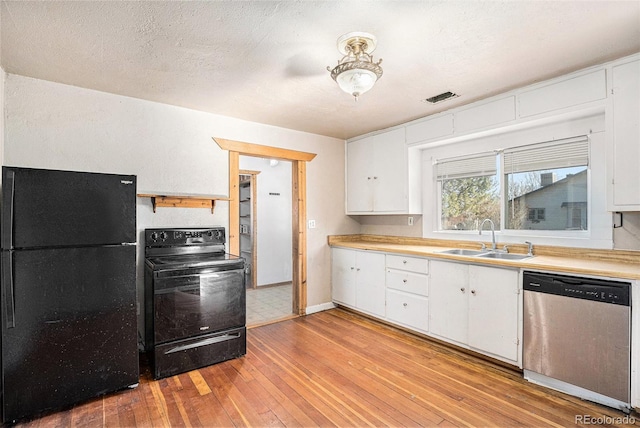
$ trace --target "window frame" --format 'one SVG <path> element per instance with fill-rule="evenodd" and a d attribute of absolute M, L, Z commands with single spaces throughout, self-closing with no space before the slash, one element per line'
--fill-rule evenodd
<path fill-rule="evenodd" d="M 528 240 L 540 245 L 549 245 L 608 249 L 613 248 L 613 231 L 611 227 L 611 214 L 607 208 L 607 195 L 606 166 L 608 137 L 606 132 L 604 109 L 594 110 L 566 117 L 554 117 L 536 124 L 520 127 L 495 129 L 490 132 L 474 134 L 414 147 L 421 151 L 422 171 L 422 201 L 423 205 L 422 234 L 424 238 L 486 242 L 486 233 L 479 237 L 477 230 L 459 231 L 440 230 L 439 195 L 434 165 L 436 159 L 451 158 L 483 152 L 503 150 L 509 148 L 574 137 L 578 135 L 587 135 L 589 142 L 589 154 L 590 164 L 587 168 L 588 204 L 587 216 L 589 223 L 589 230 L 547 231 L 504 229 L 496 230 L 496 239 L 503 243 L 521 243 Z M 498 180 L 504 180 L 504 176 L 500 171 Z M 505 166 L 500 165 L 501 171 Z M 505 219 L 504 212 L 501 219 Z"/>

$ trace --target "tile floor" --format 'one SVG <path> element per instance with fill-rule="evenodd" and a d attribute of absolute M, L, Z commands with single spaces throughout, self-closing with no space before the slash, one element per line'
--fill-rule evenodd
<path fill-rule="evenodd" d="M 285 317 L 292 314 L 292 283 L 283 285 L 263 288 L 247 289 L 246 297 L 247 305 L 247 326 L 254 325 Z"/>

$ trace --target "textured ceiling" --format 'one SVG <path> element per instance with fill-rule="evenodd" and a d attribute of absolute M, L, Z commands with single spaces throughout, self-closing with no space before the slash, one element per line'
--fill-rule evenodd
<path fill-rule="evenodd" d="M 640 1 L 233 1 L 2 1 L 0 10 L 1 64 L 6 72 L 179 106 L 344 139 L 425 116 L 541 80 L 640 51 Z M 353 31 L 366 31 L 378 36 L 378 46 L 373 58 L 383 58 L 384 74 L 374 88 L 356 101 L 338 88 L 326 69 L 340 59 L 335 42 L 340 35 Z M 461 97 L 432 106 L 421 100 L 447 91 L 457 92 Z"/>

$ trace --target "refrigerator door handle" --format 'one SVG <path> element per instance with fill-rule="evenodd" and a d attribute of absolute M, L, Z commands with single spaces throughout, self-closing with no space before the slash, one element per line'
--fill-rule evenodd
<path fill-rule="evenodd" d="M 5 307 L 4 309 L 6 320 L 6 328 L 15 328 L 15 307 L 14 292 L 13 269 L 13 251 L 2 251 L 2 295 Z"/>
<path fill-rule="evenodd" d="M 2 249 L 9 250 L 13 249 L 14 223 L 14 207 L 15 185 L 15 171 L 7 170 L 6 175 L 3 179 L 3 191 L 7 193 L 3 199 L 7 205 L 4 210 L 3 215 L 3 220 L 2 224 L 4 229 L 2 232 Z"/>

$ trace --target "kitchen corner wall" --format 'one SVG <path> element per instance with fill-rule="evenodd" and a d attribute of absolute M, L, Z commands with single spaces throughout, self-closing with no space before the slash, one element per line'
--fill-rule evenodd
<path fill-rule="evenodd" d="M 614 248 L 622 250 L 636 250 L 640 251 L 640 212 L 624 212 L 622 215 L 622 227 L 616 228 L 613 229 Z"/>
<path fill-rule="evenodd" d="M 135 174 L 138 178 L 138 192 L 228 194 L 228 154 L 211 141 L 214 136 L 233 140 L 316 153 L 317 157 L 307 165 L 307 217 L 316 220 L 316 228 L 307 231 L 308 269 L 308 306 L 322 305 L 331 301 L 330 274 L 330 254 L 326 235 L 358 233 L 361 226 L 344 214 L 344 141 L 337 139 L 244 121 L 217 115 L 15 75 L 7 74 L 4 84 L 5 140 L 3 165 L 115 173 Z M 138 198 L 137 217 L 138 239 L 138 287 L 139 301 L 142 306 L 144 253 L 143 248 L 143 232 L 145 228 L 222 225 L 228 228 L 228 202 L 219 202 L 213 215 L 206 209 L 160 208 L 154 213 L 149 199 Z"/>

